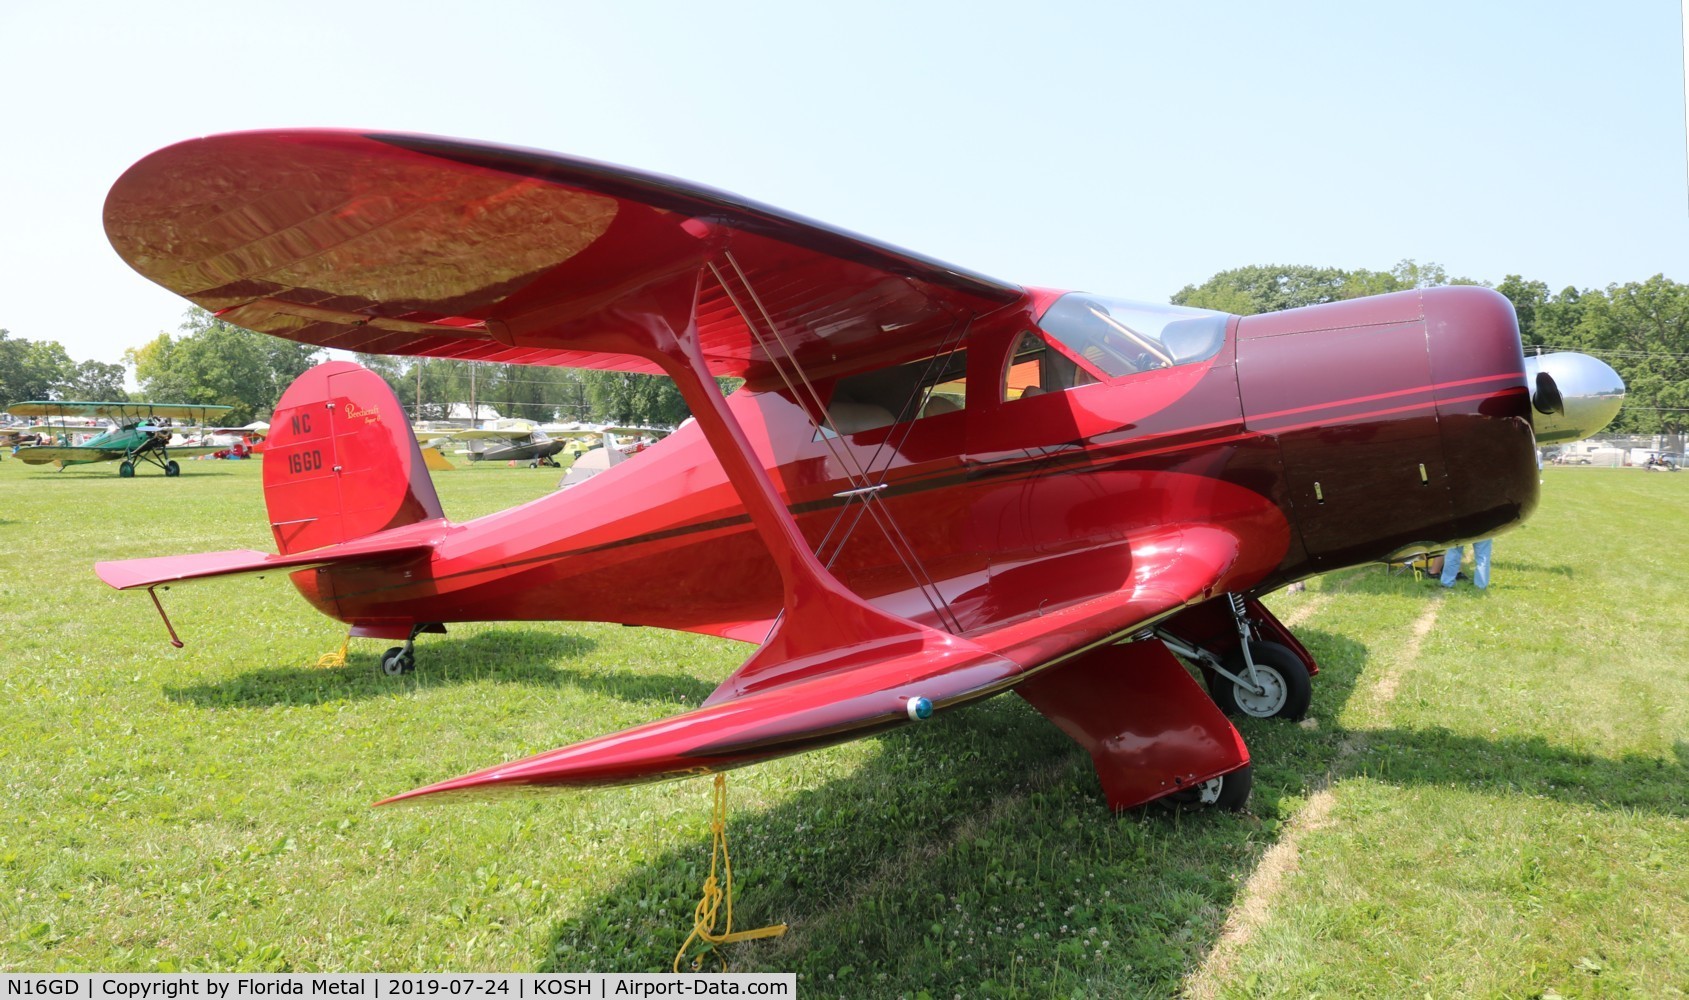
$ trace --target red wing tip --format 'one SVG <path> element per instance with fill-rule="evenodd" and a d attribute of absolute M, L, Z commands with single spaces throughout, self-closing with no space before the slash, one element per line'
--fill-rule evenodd
<path fill-rule="evenodd" d="M 425 786 L 394 795 L 374 803 L 377 807 L 409 802 L 427 796 L 451 795 L 455 798 L 474 797 L 489 799 L 507 797 L 509 793 L 515 790 L 507 780 L 495 775 L 478 774 L 465 776 Z"/>

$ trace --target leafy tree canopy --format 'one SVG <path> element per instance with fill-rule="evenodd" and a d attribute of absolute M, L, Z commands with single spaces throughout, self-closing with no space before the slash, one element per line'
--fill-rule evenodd
<path fill-rule="evenodd" d="M 125 352 L 125 361 L 134 367 L 136 379 L 147 399 L 157 402 L 220 404 L 233 407 L 226 419 L 233 423 L 245 423 L 270 413 L 284 388 L 314 363 L 321 349 L 249 331 L 213 317 L 195 306 L 186 313 L 179 337 L 162 334 L 149 343 Z"/>
<path fill-rule="evenodd" d="M 22 401 L 71 398 L 99 401 L 121 401 L 127 398 L 123 390 L 123 367 L 93 362 L 73 363 L 62 346 L 57 341 L 35 341 L 11 337 L 9 331 L 0 328 L 0 408 Z"/>
<path fill-rule="evenodd" d="M 1201 285 L 1188 285 L 1172 297 L 1172 303 L 1245 315 L 1269 312 L 1410 289 L 1450 284 L 1478 284 L 1470 279 L 1449 278 L 1444 268 L 1434 262 L 1423 265 L 1406 258 L 1389 271 L 1350 270 L 1328 267 L 1270 265 L 1241 267 L 1216 274 Z"/>

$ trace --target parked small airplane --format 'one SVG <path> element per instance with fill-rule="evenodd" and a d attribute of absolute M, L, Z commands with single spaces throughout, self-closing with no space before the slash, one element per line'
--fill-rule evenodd
<path fill-rule="evenodd" d="M 504 428 L 465 428 L 445 430 L 417 429 L 417 437 L 424 442 L 448 440 L 469 444 L 468 448 L 460 451 L 472 461 L 506 462 L 512 461 L 525 463 L 531 468 L 543 466 L 558 467 L 554 457 L 568 446 L 567 439 L 554 439 L 536 425 L 527 425 Z"/>
<path fill-rule="evenodd" d="M 133 477 L 138 462 L 148 462 L 160 468 L 168 478 L 179 475 L 179 464 L 169 456 L 173 452 L 181 458 L 213 453 L 227 447 L 214 445 L 170 446 L 172 436 L 200 429 L 196 426 L 178 425 L 173 421 L 184 420 L 203 425 L 233 408 L 225 405 L 125 402 L 31 401 L 11 405 L 6 411 L 14 415 L 61 420 L 61 442 L 66 432 L 99 430 L 95 428 L 75 428 L 63 423 L 67 418 L 88 417 L 110 420 L 112 425 L 81 445 L 64 443 L 23 447 L 16 456 L 28 464 L 52 464 L 61 469 L 73 465 L 117 460 L 119 477 Z"/>
<path fill-rule="evenodd" d="M 698 709 L 398 796 L 499 787 L 616 784 L 721 770 L 912 724 L 1012 688 L 1090 752 L 1109 802 L 1119 809 L 1166 797 L 1235 808 L 1249 795 L 1250 753 L 1224 713 L 1295 719 L 1308 710 L 1315 660 L 1259 597 L 1309 575 L 1489 536 L 1523 521 L 1539 500 L 1532 420 L 1581 414 L 1547 363 L 1528 381 L 1515 316 L 1507 299 L 1484 287 L 1437 287 L 1247 318 L 1012 285 L 684 181 L 547 153 L 426 136 L 277 130 L 197 139 L 150 154 L 116 182 L 104 210 L 109 239 L 132 268 L 234 324 L 341 350 L 663 373 L 672 376 L 696 418 L 638 460 L 512 510 L 458 525 L 446 520 L 397 398 L 376 374 L 340 360 L 307 371 L 279 400 L 263 480 L 276 554 L 246 550 L 99 563 L 98 575 L 120 590 L 240 573 L 287 572 L 304 598 L 361 637 L 404 639 L 380 659 L 389 673 L 412 669 L 414 638 L 450 622 L 573 618 L 691 630 L 759 644 Z M 724 398 L 715 376 L 746 380 Z M 1206 694 L 1174 653 L 1201 668 Z"/>
<path fill-rule="evenodd" d="M 41 435 L 48 431 L 43 425 L 20 424 L 0 426 L 0 448 L 8 452 L 15 447 L 19 448 L 40 443 Z"/>
<path fill-rule="evenodd" d="M 618 444 L 613 433 L 605 432 L 600 445 L 589 448 L 578 455 L 558 484 L 559 489 L 575 487 L 625 461 L 628 455 Z"/>

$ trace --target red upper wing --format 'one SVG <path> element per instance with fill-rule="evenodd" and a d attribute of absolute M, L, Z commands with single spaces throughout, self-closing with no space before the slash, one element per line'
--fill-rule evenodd
<path fill-rule="evenodd" d="M 139 161 L 116 182 L 105 205 L 106 232 L 120 255 L 146 277 L 241 326 L 308 343 L 369 353 L 442 356 L 483 361 L 656 371 L 644 358 L 583 352 L 572 344 L 569 329 L 626 293 L 654 279 L 718 262 L 744 309 L 776 318 L 788 349 L 813 371 L 934 345 L 961 321 L 1024 299 L 1021 289 L 727 194 L 673 179 L 549 153 L 424 136 L 302 130 L 226 134 L 169 146 Z M 701 346 L 713 372 L 756 379 L 768 373 L 767 360 L 723 286 L 706 279 L 699 315 Z"/>

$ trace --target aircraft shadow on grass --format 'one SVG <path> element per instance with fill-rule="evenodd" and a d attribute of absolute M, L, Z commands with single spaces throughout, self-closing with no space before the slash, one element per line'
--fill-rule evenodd
<path fill-rule="evenodd" d="M 359 643 L 372 648 L 350 652 L 344 666 L 323 668 L 310 665 L 264 668 L 209 682 L 162 688 L 167 699 L 210 707 L 239 706 L 257 708 L 390 696 L 398 685 L 417 683 L 432 686 L 487 680 L 535 685 L 572 686 L 626 701 L 686 701 L 698 705 L 710 691 L 712 686 L 686 673 L 642 674 L 564 665 L 559 661 L 579 659 L 598 647 L 595 640 L 574 634 L 498 629 L 463 637 L 425 635 L 417 644 L 419 667 L 408 679 L 382 676 L 376 666 L 380 648 L 370 639 Z"/>
<path fill-rule="evenodd" d="M 1524 794 L 1580 806 L 1689 817 L 1689 743 L 1678 742 L 1675 762 L 1636 757 L 1610 759 L 1557 747 L 1540 738 L 1485 738 L 1437 729 L 1346 730 L 1331 724 L 1366 673 L 1366 645 L 1316 628 L 1298 630 L 1322 664 L 1313 713 L 1325 724 L 1313 730 L 1269 720 L 1245 720 L 1239 725 L 1257 760 L 1254 815 L 1181 814 L 1156 806 L 1111 816 L 1086 755 L 1016 697 L 1000 698 L 880 737 L 880 752 L 848 778 L 801 792 L 768 811 L 728 811 L 736 890 L 735 930 L 786 920 L 793 926 L 786 938 L 730 946 L 733 970 L 804 971 L 804 988 L 826 994 L 949 992 L 980 981 L 1042 983 L 1055 992 L 1101 983 L 1129 962 L 1141 982 L 1174 989 L 1212 950 L 1224 914 L 1254 868 L 1266 816 L 1288 817 L 1287 797 L 1307 797 L 1327 774 L 1409 785 L 1455 786 L 1496 795 Z M 664 971 L 690 928 L 692 908 L 710 864 L 708 833 L 640 862 L 628 877 L 557 924 L 539 966 L 545 971 Z M 1112 947 L 1104 951 L 1080 948 L 1077 927 L 1097 926 Z M 936 980 L 904 978 L 909 969 L 951 969 Z M 708 813 L 709 785 L 696 782 L 700 818 Z M 1358 738 L 1367 752 L 1345 760 L 1343 746 Z M 1015 963 L 1016 952 L 1043 967 Z M 845 969 L 851 980 L 825 981 Z"/>
<path fill-rule="evenodd" d="M 1558 575 L 1569 579 L 1577 576 L 1575 567 L 1569 564 L 1539 562 L 1527 556 L 1523 557 L 1515 556 L 1503 559 L 1499 558 L 1492 559 L 1492 567 L 1498 571 L 1520 573 L 1537 572 Z"/>

